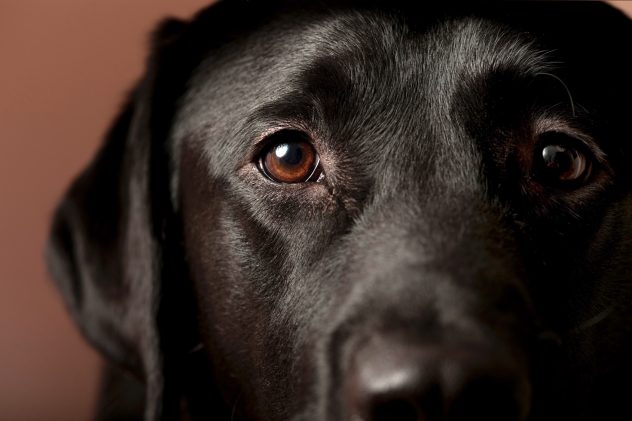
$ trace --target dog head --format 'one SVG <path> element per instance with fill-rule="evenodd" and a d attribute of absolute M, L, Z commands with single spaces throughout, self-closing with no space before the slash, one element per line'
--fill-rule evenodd
<path fill-rule="evenodd" d="M 72 186 L 56 214 L 49 251 L 49 263 L 73 316 L 87 338 L 113 361 L 136 372 L 146 384 L 146 419 L 172 419 L 185 412 L 193 419 L 397 420 L 526 419 L 604 417 L 626 407 L 625 396 L 630 389 L 632 226 L 629 117 L 632 80 L 627 51 L 632 25 L 623 15 L 603 4 L 529 4 L 418 6 L 390 2 L 232 1 L 215 4 L 188 23 L 168 21 L 157 31 L 147 69 L 96 158 Z"/>

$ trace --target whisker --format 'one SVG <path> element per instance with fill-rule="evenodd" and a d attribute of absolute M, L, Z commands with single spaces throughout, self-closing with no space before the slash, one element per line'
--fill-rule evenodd
<path fill-rule="evenodd" d="M 574 101 L 571 93 L 570 90 L 566 84 L 562 79 L 557 76 L 553 74 L 544 72 L 541 72 L 536 75 L 548 76 L 553 78 L 559 82 L 564 88 L 566 91 L 569 98 L 573 117 L 576 117 L 576 110 Z"/>
<path fill-rule="evenodd" d="M 234 421 L 235 419 L 236 412 L 237 406 L 240 396 L 240 394 L 239 393 L 236 397 L 232 407 L 230 421 Z"/>
<path fill-rule="evenodd" d="M 571 331 L 577 333 L 583 331 L 592 327 L 603 321 L 608 317 L 614 312 L 614 306 L 609 306 L 609 307 L 600 312 L 596 315 L 587 320 Z"/>

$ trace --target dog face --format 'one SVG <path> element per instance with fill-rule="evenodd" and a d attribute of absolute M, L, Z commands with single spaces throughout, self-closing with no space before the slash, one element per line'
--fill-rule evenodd
<path fill-rule="evenodd" d="M 630 389 L 632 332 L 629 321 L 632 213 L 627 119 L 632 87 L 625 49 L 632 27 L 626 18 L 603 4 L 510 4 L 490 6 L 415 6 L 374 2 L 271 2 L 265 5 L 225 1 L 198 15 L 192 23 L 166 22 L 157 33 L 146 76 L 137 87 L 94 162 L 73 185 L 55 217 L 49 264 L 83 333 L 112 360 L 137 372 L 145 382 L 146 419 L 174 419 L 184 412 L 193 419 L 393 420 L 603 418 L 627 408 L 625 397 Z"/>

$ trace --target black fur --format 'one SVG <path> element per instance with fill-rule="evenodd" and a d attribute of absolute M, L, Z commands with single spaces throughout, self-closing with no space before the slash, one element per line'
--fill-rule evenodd
<path fill-rule="evenodd" d="M 624 15 L 600 3 L 457 3 L 413 6 L 403 1 L 235 1 L 218 2 L 190 22 L 166 21 L 156 33 L 146 72 L 111 130 L 101 151 L 68 191 L 55 216 L 48 256 L 50 268 L 82 333 L 116 365 L 135 375 L 138 382 L 118 372 L 109 376 L 100 405 L 102 419 L 133 418 L 140 402 L 146 419 L 366 420 L 467 419 L 630 419 L 632 328 L 632 260 L 631 129 L 632 68 L 629 59 L 632 24 Z M 267 132 L 287 127 L 309 134 L 321 158 L 325 179 L 317 183 L 276 185 L 261 174 L 255 165 Z M 530 163 L 541 132 L 573 132 L 594 159 L 592 176 L 585 184 L 564 188 L 539 181 Z M 392 363 L 415 373 L 414 392 L 392 389 L 379 399 L 362 390 L 364 373 Z M 137 400 L 111 397 L 112 384 L 117 382 Z"/>

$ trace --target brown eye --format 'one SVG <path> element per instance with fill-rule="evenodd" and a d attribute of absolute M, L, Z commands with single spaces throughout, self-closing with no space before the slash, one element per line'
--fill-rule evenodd
<path fill-rule="evenodd" d="M 556 184 L 559 186 L 569 186 L 586 181 L 590 175 L 592 166 L 592 159 L 589 153 L 585 152 L 585 148 L 580 141 L 562 133 L 553 132 L 544 134 L 541 138 L 540 145 L 535 152 L 534 160 L 536 177 L 542 182 L 548 184 Z"/>
<path fill-rule="evenodd" d="M 306 134 L 297 131 L 287 130 L 283 130 L 272 135 L 269 141 L 270 145 L 263 152 L 259 159 L 259 168 L 266 176 L 274 181 L 285 183 L 298 183 L 312 181 L 317 181 L 321 173 L 319 169 L 319 157 Z"/>

